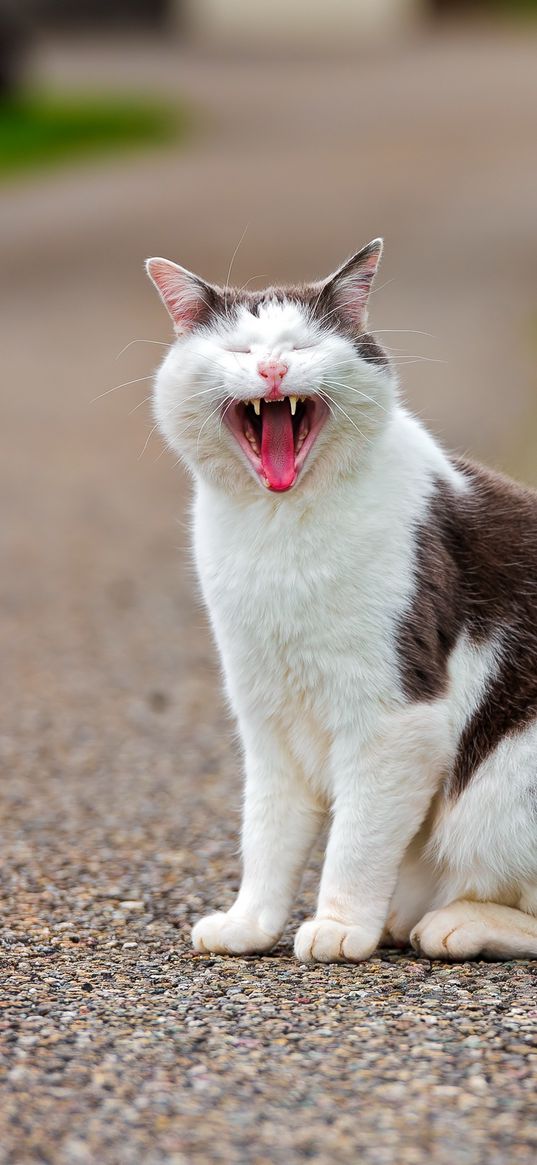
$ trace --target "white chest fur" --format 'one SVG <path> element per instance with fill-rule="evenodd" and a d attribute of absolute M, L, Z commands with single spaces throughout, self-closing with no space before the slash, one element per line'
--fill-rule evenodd
<path fill-rule="evenodd" d="M 198 488 L 195 511 L 196 555 L 202 586 L 223 660 L 229 694 L 240 719 L 248 715 L 277 717 L 296 725 L 297 716 L 330 737 L 352 723 L 354 733 L 358 723 L 365 738 L 373 729 L 378 715 L 401 702 L 396 646 L 397 624 L 412 597 L 416 526 L 424 515 L 435 475 L 446 472 L 446 463 L 416 422 L 399 413 L 365 468 L 313 501 L 300 496 L 232 498 L 202 483 Z"/>

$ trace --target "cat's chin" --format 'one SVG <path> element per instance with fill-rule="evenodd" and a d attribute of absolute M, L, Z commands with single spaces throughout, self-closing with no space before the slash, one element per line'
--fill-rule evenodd
<path fill-rule="evenodd" d="M 261 485 L 273 492 L 287 492 L 296 484 L 314 445 L 329 415 L 329 407 L 318 394 L 298 397 L 290 395 L 272 395 L 270 399 L 234 400 L 222 409 L 222 418 L 253 469 Z"/>

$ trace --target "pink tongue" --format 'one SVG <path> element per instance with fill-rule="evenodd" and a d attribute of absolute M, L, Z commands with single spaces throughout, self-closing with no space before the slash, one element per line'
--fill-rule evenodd
<path fill-rule="evenodd" d="M 262 402 L 262 426 L 261 459 L 264 474 L 271 489 L 277 491 L 284 491 L 292 485 L 296 477 L 293 427 L 289 401 L 269 403 Z"/>

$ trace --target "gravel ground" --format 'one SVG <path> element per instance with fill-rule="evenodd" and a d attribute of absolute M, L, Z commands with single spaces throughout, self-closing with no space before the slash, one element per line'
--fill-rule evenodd
<path fill-rule="evenodd" d="M 85 1163 L 282 1162 L 313 1159 L 375 1163 L 499 1163 L 532 1162 L 537 1146 L 535 1086 L 537 1081 L 535 966 L 529 963 L 446 965 L 388 951 L 361 967 L 302 967 L 293 960 L 289 935 L 272 957 L 249 959 L 206 958 L 190 952 L 187 925 L 210 905 L 230 902 L 236 883 L 235 829 L 238 782 L 223 722 L 204 723 L 206 697 L 189 686 L 188 714 L 181 728 L 182 687 L 133 692 L 129 676 L 119 673 L 115 708 L 97 710 L 98 740 L 82 701 L 71 700 L 63 733 L 43 716 L 20 725 L 35 740 L 8 786 L 2 934 L 2 1159 L 10 1162 Z M 304 911 L 312 897 L 313 869 L 300 906 Z M 180 765 L 174 748 L 184 740 Z"/>
<path fill-rule="evenodd" d="M 67 791 L 59 773 L 49 775 L 46 792 L 34 802 L 30 828 L 24 781 L 9 804 L 13 841 L 8 849 L 2 963 L 3 1100 L 0 1133 L 4 1161 L 62 1163 L 184 1163 L 195 1161 L 282 1163 L 308 1159 L 385 1164 L 531 1162 L 537 1149 L 535 1085 L 537 1077 L 535 970 L 529 963 L 446 965 L 388 952 L 361 967 L 301 967 L 294 962 L 288 940 L 268 959 L 227 959 L 192 955 L 186 925 L 211 903 L 230 900 L 237 870 L 230 828 L 229 790 L 236 782 L 205 741 L 195 771 L 200 795 L 193 806 L 190 784 L 173 792 L 162 771 L 152 781 L 140 759 L 128 779 L 111 771 L 99 749 L 80 740 L 77 779 Z M 172 711 L 156 691 L 139 711 L 124 761 L 142 756 Z M 129 809 L 110 787 L 119 778 Z M 185 820 L 181 792 L 189 804 Z"/>
<path fill-rule="evenodd" d="M 6 511 L 0 529 L 2 768 L 0 1161 L 25 1165 L 186 1165 L 191 1162 L 288 1163 L 310 1159 L 380 1165 L 508 1165 L 535 1161 L 537 1148 L 535 963 L 433 965 L 412 955 L 386 952 L 361 967 L 301 967 L 291 958 L 291 929 L 272 957 L 236 960 L 196 956 L 189 947 L 189 925 L 207 908 L 229 904 L 236 888 L 240 774 L 203 613 L 196 604 L 186 543 L 186 482 L 153 438 L 138 460 L 149 430 L 145 381 L 91 403 L 107 387 L 149 374 L 156 349 L 137 344 L 115 363 L 117 351 L 135 337 L 167 338 L 164 320 L 139 271 L 144 254 L 167 252 L 218 278 L 254 205 L 256 258 L 237 256 L 236 276 L 311 274 L 314 223 L 324 223 L 314 263 L 330 262 L 377 231 L 386 216 L 391 243 L 375 323 L 429 329 L 445 341 L 453 364 L 413 365 L 406 375 L 416 401 L 450 441 L 509 458 L 508 435 L 527 428 L 533 357 L 520 343 L 534 295 L 535 74 L 527 41 L 492 49 L 489 58 L 466 46 L 431 44 L 420 59 L 430 99 L 424 103 L 413 52 L 374 65 L 281 73 L 274 89 L 269 65 L 234 69 L 184 62 L 180 82 L 221 117 L 220 135 L 181 155 L 55 178 L 5 193 L 2 243 L 9 279 L 0 293 L 4 391 L 0 488 Z M 368 146 L 369 178 L 359 215 L 348 145 L 350 110 L 364 108 L 372 77 L 381 96 L 356 138 Z M 295 924 L 312 905 L 315 862 L 296 912 Z M 274 119 L 259 144 L 258 120 L 263 107 Z M 304 136 L 304 154 L 295 158 L 291 127 Z M 458 79 L 453 88 L 435 89 L 435 75 Z M 466 257 L 470 283 L 461 287 L 460 254 Z M 333 173 L 338 175 L 336 216 L 325 215 L 334 198 Z M 212 209 L 216 179 L 222 192 L 218 218 Z M 189 254 L 179 253 L 178 234 L 189 239 Z M 450 181 L 459 158 L 457 198 Z M 432 154 L 439 123 L 443 150 Z M 485 132 L 494 107 L 494 135 Z"/>

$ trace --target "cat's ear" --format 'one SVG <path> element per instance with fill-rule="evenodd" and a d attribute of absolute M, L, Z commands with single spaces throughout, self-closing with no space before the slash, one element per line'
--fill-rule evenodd
<path fill-rule="evenodd" d="M 383 239 L 377 238 L 350 258 L 323 282 L 323 293 L 328 295 L 334 306 L 353 326 L 363 327 L 367 320 L 367 306 L 372 283 L 379 264 L 383 248 Z"/>
<path fill-rule="evenodd" d="M 176 331 L 180 334 L 189 332 L 195 325 L 203 322 L 215 308 L 218 292 L 215 288 L 184 268 L 166 259 L 157 257 L 146 260 L 146 269 L 174 323 Z"/>

